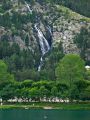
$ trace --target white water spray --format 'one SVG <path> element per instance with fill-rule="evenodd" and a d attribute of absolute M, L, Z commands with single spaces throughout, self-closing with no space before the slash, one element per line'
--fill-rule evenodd
<path fill-rule="evenodd" d="M 47 28 L 51 36 L 52 36 L 52 31 L 50 26 L 48 24 Z"/>
<path fill-rule="evenodd" d="M 32 13 L 32 9 L 31 11 L 30 7 L 26 1 L 25 2 L 26 6 L 30 13 L 31 15 Z"/>
<path fill-rule="evenodd" d="M 38 71 L 40 71 L 43 63 L 43 59 L 41 55 L 40 62 L 40 63 L 38 67 Z"/>
<path fill-rule="evenodd" d="M 40 59 L 40 63 L 38 67 L 38 71 L 40 71 L 43 63 L 43 56 L 50 50 L 50 46 L 48 42 L 44 36 L 42 32 L 37 26 L 35 23 L 35 27 L 34 25 L 36 31 L 37 31 L 38 36 L 39 40 L 40 47 L 41 49 L 42 55 Z M 31 15 L 32 13 L 32 9 L 31 11 L 30 7 L 27 2 L 25 2 L 26 6 L 28 9 L 30 13 Z M 48 28 L 50 31 L 51 32 L 50 28 Z"/>
<path fill-rule="evenodd" d="M 38 29 L 36 24 L 35 23 L 35 28 L 38 34 L 39 41 L 41 49 L 42 55 L 45 55 L 50 49 L 49 43 L 48 42 L 41 31 L 40 31 L 39 27 Z"/>
<path fill-rule="evenodd" d="M 40 71 L 43 63 L 43 57 L 50 49 L 49 43 L 48 42 L 41 31 L 37 26 L 35 23 L 35 28 L 38 34 L 39 41 L 41 49 L 42 55 L 40 60 L 40 64 L 38 68 L 38 71 Z"/>

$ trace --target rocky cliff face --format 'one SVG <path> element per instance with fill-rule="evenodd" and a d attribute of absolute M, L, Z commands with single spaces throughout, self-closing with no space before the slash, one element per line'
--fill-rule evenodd
<path fill-rule="evenodd" d="M 1 2 L 0 9 L 0 20 L 2 20 L 0 24 L 0 40 L 1 40 L 6 37 L 10 42 L 11 45 L 14 42 L 18 43 L 21 49 L 29 49 L 33 52 L 40 50 L 40 45 L 38 36 L 34 26 L 37 24 L 39 29 L 40 29 L 43 34 L 43 35 L 47 41 L 48 41 L 50 46 L 54 47 L 58 47 L 58 46 L 61 41 L 63 47 L 64 53 L 79 53 L 80 51 L 76 44 L 74 42 L 74 38 L 76 34 L 80 32 L 81 27 L 85 26 L 86 27 L 89 29 L 90 29 L 90 19 L 76 13 L 65 7 L 58 5 L 53 5 L 49 3 L 47 4 L 43 4 L 37 1 L 38 2 L 25 2 L 24 0 L 20 2 L 21 1 L 15 0 L 7 1 L 6 6 L 4 5 L 3 1 Z M 7 8 L 3 9 L 3 6 Z M 28 39 L 28 44 L 26 44 L 27 42 Z"/>
<path fill-rule="evenodd" d="M 75 43 L 74 44 L 74 39 L 78 32 L 79 33 L 80 33 L 80 29 L 83 27 L 87 27 L 87 26 L 89 27 L 90 26 L 90 22 L 86 21 L 89 20 L 83 16 L 78 14 L 74 12 L 73 12 L 67 8 L 65 8 L 61 6 L 58 6 L 57 4 L 57 9 L 60 11 L 62 11 L 62 15 L 56 20 L 55 21 L 53 25 L 54 30 L 53 34 L 53 38 L 54 42 L 53 43 L 57 45 L 58 44 L 56 43 L 61 41 L 63 45 L 64 51 L 66 53 L 79 53 L 80 51 L 77 47 Z"/>

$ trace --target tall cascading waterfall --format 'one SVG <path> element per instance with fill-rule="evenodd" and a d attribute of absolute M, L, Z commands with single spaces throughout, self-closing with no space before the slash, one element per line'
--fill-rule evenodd
<path fill-rule="evenodd" d="M 38 34 L 39 41 L 42 53 L 42 55 L 45 55 L 50 49 L 50 47 L 48 42 L 41 31 L 37 26 L 35 23 L 35 28 Z"/>
<path fill-rule="evenodd" d="M 44 36 L 42 32 L 37 26 L 37 24 L 34 25 L 36 31 L 37 31 L 38 36 L 39 40 L 40 47 L 41 49 L 42 55 L 40 59 L 40 63 L 38 67 L 38 71 L 40 71 L 43 63 L 43 56 L 50 50 L 50 46 L 47 40 Z M 31 11 L 30 7 L 26 1 L 25 2 L 26 6 L 28 9 L 30 13 L 31 15 L 32 13 L 32 9 Z M 51 30 L 49 26 L 48 28 L 51 34 Z"/>
<path fill-rule="evenodd" d="M 35 23 L 35 30 L 37 31 L 40 45 L 42 54 L 40 61 L 40 65 L 38 67 L 38 71 L 40 71 L 42 66 L 43 60 L 43 56 L 50 50 L 50 46 L 48 42 L 41 31 L 37 26 Z"/>

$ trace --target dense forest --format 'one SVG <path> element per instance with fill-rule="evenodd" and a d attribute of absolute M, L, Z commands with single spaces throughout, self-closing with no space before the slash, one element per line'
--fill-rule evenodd
<path fill-rule="evenodd" d="M 44 100 L 49 101 L 47 100 L 52 101 L 52 100 L 56 101 L 56 99 L 61 100 L 61 99 L 66 100 L 72 101 L 74 100 L 78 101 L 79 100 L 90 100 L 90 70 L 85 70 L 85 66 L 84 68 L 85 63 L 78 55 L 70 54 L 69 55 L 65 55 L 62 60 L 58 63 L 58 65 L 55 70 L 56 79 L 54 81 L 48 80 L 44 80 L 44 79 L 37 81 L 37 82 L 30 79 L 27 79 L 21 82 L 17 82 L 12 74 L 8 73 L 6 64 L 2 61 L 0 61 L 0 96 L 4 102 L 10 99 L 16 99 L 17 101 L 21 98 L 23 102 L 30 101 L 42 101 Z M 32 74 L 28 76 L 33 76 L 33 74 Z M 23 74 L 25 74 L 24 72 Z M 35 75 L 34 77 L 36 77 Z"/>

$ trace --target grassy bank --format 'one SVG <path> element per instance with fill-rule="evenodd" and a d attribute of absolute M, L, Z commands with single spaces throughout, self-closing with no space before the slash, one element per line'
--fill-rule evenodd
<path fill-rule="evenodd" d="M 5 104 L 1 106 L 0 104 L 0 109 L 57 109 L 72 110 L 90 110 L 90 103 L 18 103 L 12 104 L 8 103 L 10 104 Z"/>

